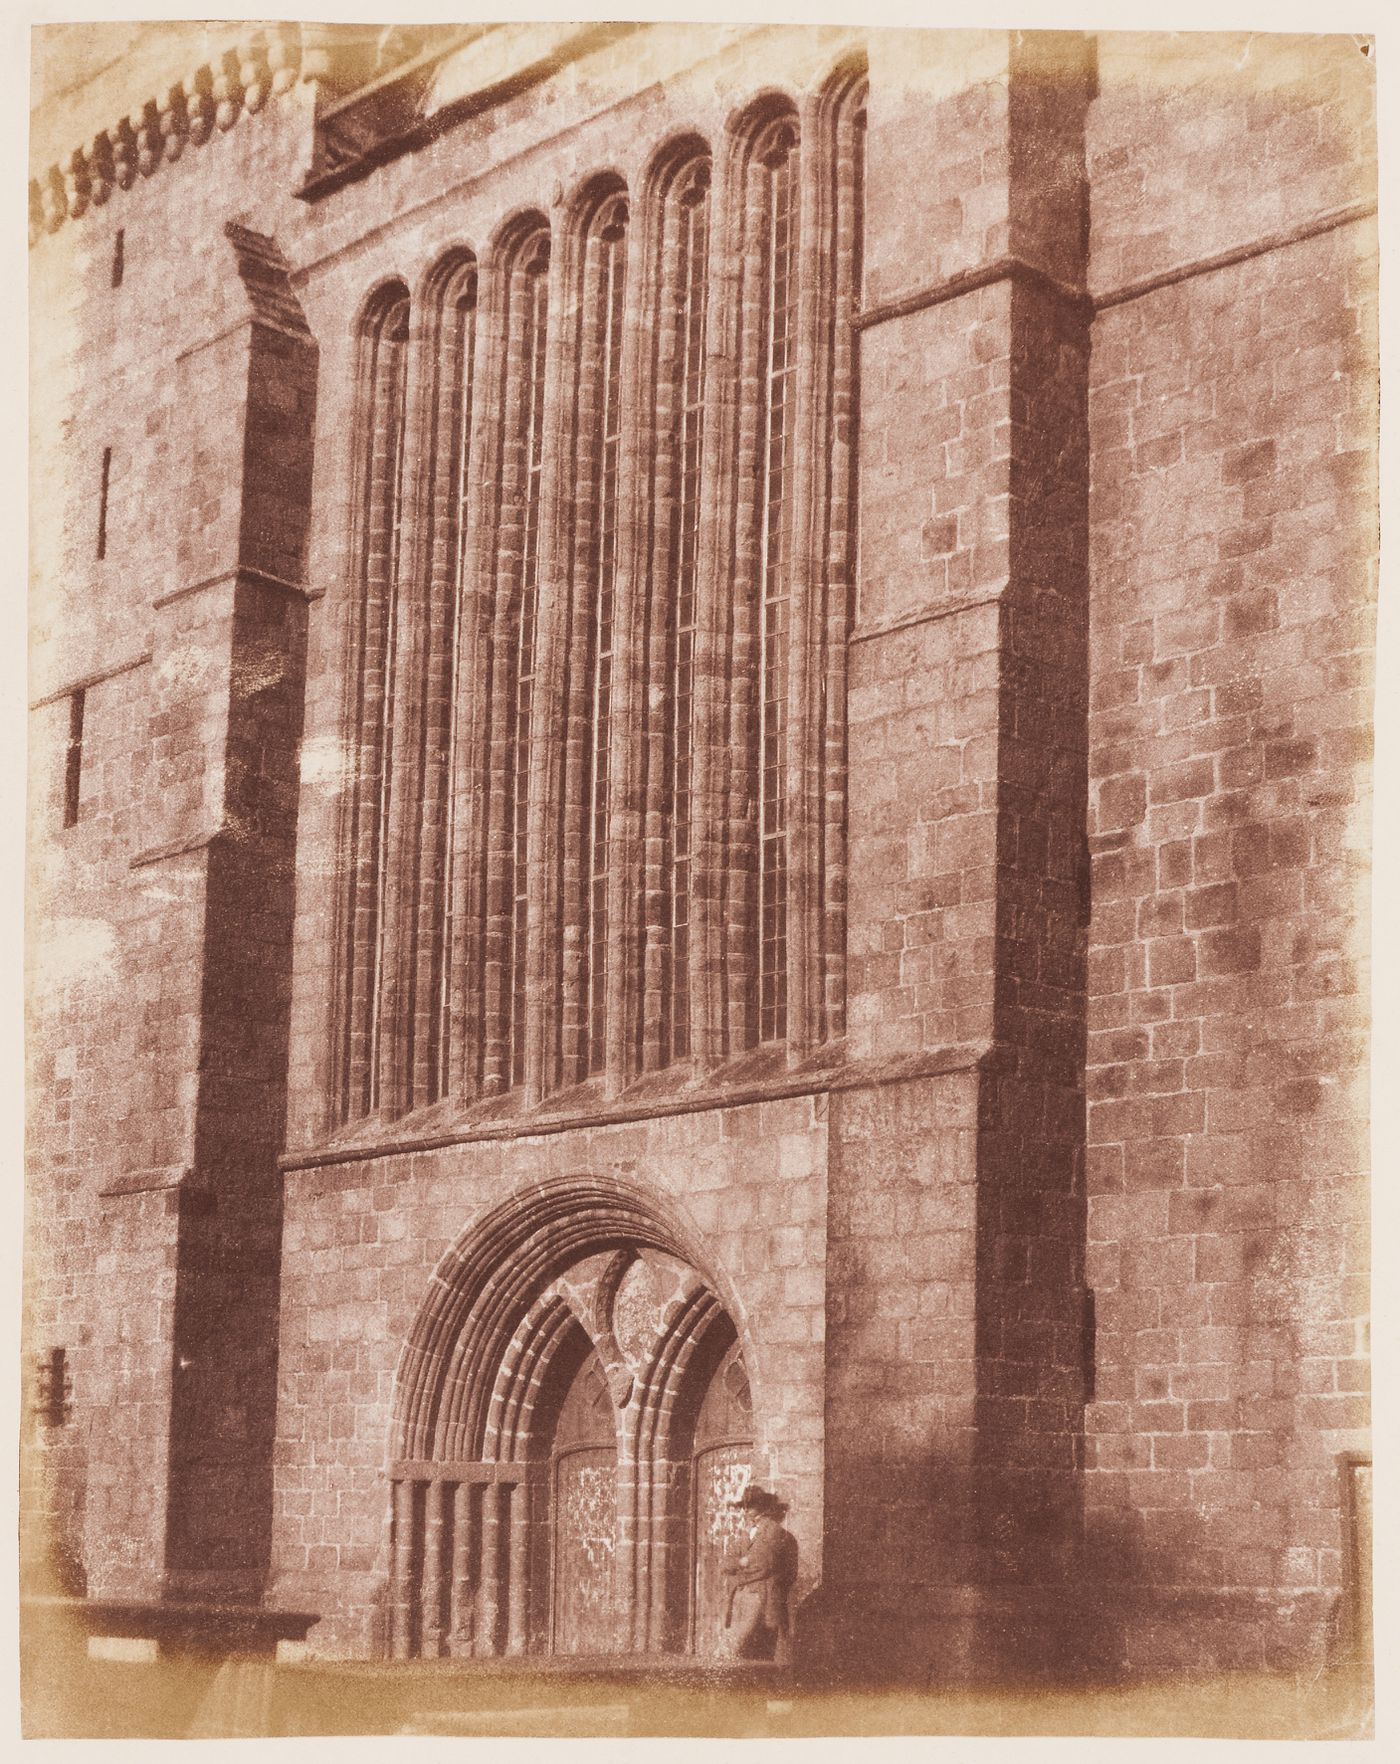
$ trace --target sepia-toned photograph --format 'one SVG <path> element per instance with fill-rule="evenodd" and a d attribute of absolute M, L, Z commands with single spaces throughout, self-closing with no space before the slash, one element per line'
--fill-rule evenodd
<path fill-rule="evenodd" d="M 1370 950 L 1379 411 L 1376 39 L 1344 30 L 1009 29 L 975 14 L 898 24 L 851 5 L 843 22 L 95 20 L 33 24 L 29 84 L 29 479 L 20 1680 L 26 1738 L 1104 1736 L 1292 1740 L 1372 1737 Z"/>

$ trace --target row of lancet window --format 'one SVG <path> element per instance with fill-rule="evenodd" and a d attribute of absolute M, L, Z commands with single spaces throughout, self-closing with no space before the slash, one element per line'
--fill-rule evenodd
<path fill-rule="evenodd" d="M 452 252 L 413 298 L 401 282 L 377 290 L 360 331 L 354 554 L 345 711 L 353 759 L 343 818 L 334 1112 L 340 1121 L 517 1090 L 527 1102 L 596 1076 L 613 1089 L 681 1059 L 715 1064 L 764 1043 L 800 1052 L 844 1029 L 845 652 L 852 578 L 855 367 L 850 326 L 860 279 L 864 80 L 849 68 L 801 113 L 785 100 L 756 103 L 713 155 L 699 138 L 670 144 L 632 197 L 614 175 L 595 179 L 555 229 L 540 212 L 515 216 L 483 258 Z"/>

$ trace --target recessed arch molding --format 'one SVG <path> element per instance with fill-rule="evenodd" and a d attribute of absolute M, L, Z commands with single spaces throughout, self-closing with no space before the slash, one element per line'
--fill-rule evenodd
<path fill-rule="evenodd" d="M 434 1271 L 399 1360 L 392 1422 L 384 1644 L 394 1658 L 535 1653 L 675 1652 L 714 1629 L 692 1609 L 696 1587 L 713 1583 L 691 1556 L 703 1546 L 694 1522 L 691 1465 L 708 1381 L 741 1354 L 741 1320 L 695 1234 L 662 1200 L 614 1176 L 570 1176 L 528 1184 L 465 1230 Z M 556 1563 L 588 1561 L 595 1580 L 585 1600 Z M 587 1447 L 577 1445 L 578 1415 L 593 1414 Z"/>

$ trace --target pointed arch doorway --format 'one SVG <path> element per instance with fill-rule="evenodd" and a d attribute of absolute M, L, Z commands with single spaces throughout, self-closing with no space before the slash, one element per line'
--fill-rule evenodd
<path fill-rule="evenodd" d="M 396 1454 L 391 1464 L 385 1650 L 395 1657 L 471 1657 L 539 1653 L 571 1656 L 724 1652 L 722 1556 L 739 1525 L 733 1501 L 750 1479 L 753 1410 L 737 1326 L 691 1245 L 633 1191 L 609 1183 L 601 1206 L 597 1187 L 558 1183 L 537 1186 L 466 1235 L 438 1268 L 400 1362 L 395 1405 Z"/>

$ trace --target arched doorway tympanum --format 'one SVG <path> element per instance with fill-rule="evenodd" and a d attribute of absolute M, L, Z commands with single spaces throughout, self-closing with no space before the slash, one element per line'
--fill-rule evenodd
<path fill-rule="evenodd" d="M 392 1463 L 385 1643 L 394 1657 L 478 1657 L 505 1654 L 718 1653 L 724 1650 L 722 1556 L 740 1521 L 732 1504 L 751 1476 L 752 1426 L 748 1382 L 735 1325 L 700 1266 L 696 1251 L 635 1192 L 613 1182 L 541 1184 L 490 1216 L 443 1259 L 400 1362 L 395 1405 L 396 1454 Z"/>

